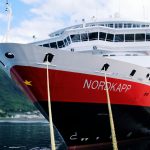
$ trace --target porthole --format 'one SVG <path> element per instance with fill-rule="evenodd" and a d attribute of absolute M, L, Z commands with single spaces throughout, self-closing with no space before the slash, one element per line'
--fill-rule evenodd
<path fill-rule="evenodd" d="M 14 58 L 14 54 L 10 52 L 9 52 L 5 53 L 5 55 L 6 57 L 11 59 Z"/>

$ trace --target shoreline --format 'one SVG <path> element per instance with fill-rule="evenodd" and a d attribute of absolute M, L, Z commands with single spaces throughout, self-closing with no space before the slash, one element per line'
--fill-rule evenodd
<path fill-rule="evenodd" d="M 21 122 L 24 123 L 35 123 L 33 122 L 37 123 L 39 122 L 40 123 L 48 123 L 48 121 L 44 118 L 4 118 L 6 117 L 2 118 L 1 116 L 0 121 L 0 123 L 18 123 L 16 122 L 21 123 Z"/>

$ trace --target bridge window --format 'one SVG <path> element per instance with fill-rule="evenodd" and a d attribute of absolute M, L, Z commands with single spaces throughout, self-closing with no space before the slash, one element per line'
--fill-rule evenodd
<path fill-rule="evenodd" d="M 122 28 L 122 23 L 118 23 L 120 24 L 115 24 L 115 28 Z"/>
<path fill-rule="evenodd" d="M 135 40 L 138 41 L 145 41 L 145 34 L 135 34 Z"/>
<path fill-rule="evenodd" d="M 62 41 L 58 41 L 57 44 L 59 48 L 65 47 L 64 46 L 64 42 Z"/>
<path fill-rule="evenodd" d="M 113 24 L 108 24 L 108 27 L 113 28 Z"/>
<path fill-rule="evenodd" d="M 138 24 L 133 24 L 133 28 L 137 28 L 138 26 Z"/>
<path fill-rule="evenodd" d="M 134 34 L 125 34 L 125 41 L 128 42 L 133 42 L 134 40 Z"/>
<path fill-rule="evenodd" d="M 114 34 L 107 34 L 106 42 L 107 41 L 108 41 L 112 42 L 114 37 Z"/>
<path fill-rule="evenodd" d="M 142 25 L 140 26 L 142 27 L 146 27 L 146 25 L 144 24 Z"/>
<path fill-rule="evenodd" d="M 57 50 L 57 46 L 56 42 L 52 42 L 51 44 L 50 42 L 50 47 L 52 48 L 56 48 Z"/>
<path fill-rule="evenodd" d="M 124 26 L 124 28 L 131 28 L 132 24 L 128 23 L 125 23 Z"/>
<path fill-rule="evenodd" d="M 80 34 L 73 34 L 75 35 L 71 35 L 71 38 L 72 42 L 80 42 Z"/>
<path fill-rule="evenodd" d="M 150 41 L 150 33 L 147 33 L 146 36 L 146 41 Z"/>
<path fill-rule="evenodd" d="M 83 33 L 82 35 L 81 33 L 81 40 L 84 41 L 88 41 L 88 34 L 87 33 Z"/>
<path fill-rule="evenodd" d="M 99 26 L 104 26 L 104 24 L 99 24 Z"/>
<path fill-rule="evenodd" d="M 43 44 L 43 47 L 50 47 L 48 42 L 47 44 Z"/>
<path fill-rule="evenodd" d="M 69 35 L 67 38 L 68 43 L 71 44 L 71 41 Z"/>
<path fill-rule="evenodd" d="M 115 42 L 124 42 L 124 35 L 122 34 L 116 34 L 115 37 Z"/>
<path fill-rule="evenodd" d="M 105 40 L 106 38 L 106 33 L 102 32 L 98 33 L 101 34 L 99 36 L 99 40 Z"/>
<path fill-rule="evenodd" d="M 92 32 L 94 33 L 89 33 L 89 38 L 90 42 L 92 40 L 98 40 L 98 32 Z"/>
<path fill-rule="evenodd" d="M 64 39 L 64 42 L 65 46 L 68 46 L 68 43 L 67 39 Z"/>

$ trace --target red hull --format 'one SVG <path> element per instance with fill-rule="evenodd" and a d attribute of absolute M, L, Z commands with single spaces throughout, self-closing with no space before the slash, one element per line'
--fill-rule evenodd
<path fill-rule="evenodd" d="M 106 98 L 106 93 L 105 86 L 104 77 L 100 76 L 78 73 L 62 71 L 54 70 L 49 70 L 50 85 L 51 93 L 51 100 L 54 102 L 71 102 L 94 103 L 107 103 Z M 108 78 L 108 84 L 111 101 L 112 104 L 134 105 L 137 106 L 150 106 L 150 100 L 149 102 L 150 96 L 149 92 L 150 90 L 150 86 L 136 82 L 119 79 L 113 78 Z M 47 101 L 47 90 L 46 73 L 46 69 L 32 67 L 18 66 L 14 66 L 11 70 L 11 76 L 21 84 L 25 91 L 30 97 L 33 101 L 39 100 L 46 101 Z M 25 80 L 31 83 L 31 85 L 25 85 L 24 82 Z"/>

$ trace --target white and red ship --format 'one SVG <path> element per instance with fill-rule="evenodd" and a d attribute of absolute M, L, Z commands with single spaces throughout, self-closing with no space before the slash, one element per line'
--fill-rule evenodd
<path fill-rule="evenodd" d="M 150 67 L 150 23 L 133 21 L 112 21 L 85 23 L 62 29 L 51 34 L 49 39 L 29 44 L 0 43 L 0 63 L 3 68 L 13 80 L 15 80 L 45 117 L 48 118 L 48 105 L 46 68 L 47 60 L 49 61 L 49 72 L 51 99 L 52 104 L 53 122 L 70 148 L 78 147 L 87 147 L 87 145 L 99 145 L 111 142 L 111 135 L 106 93 L 106 83 L 104 77 L 106 73 L 108 83 L 108 87 L 116 132 L 117 140 L 119 141 L 142 137 L 149 136 L 150 134 L 150 70 L 147 68 Z"/>

